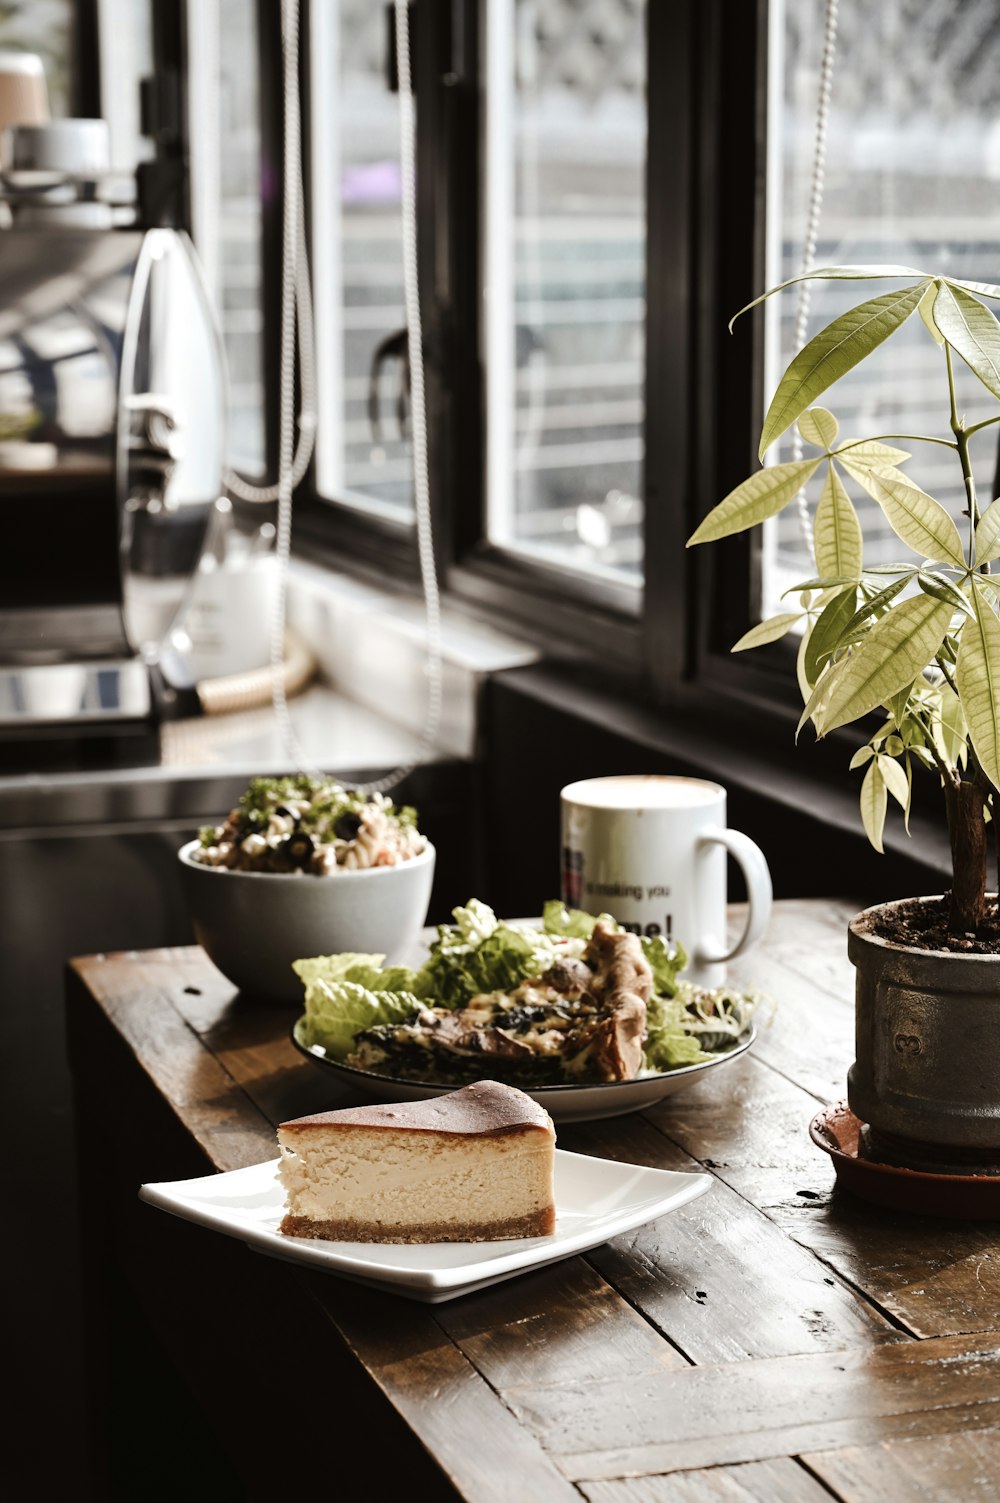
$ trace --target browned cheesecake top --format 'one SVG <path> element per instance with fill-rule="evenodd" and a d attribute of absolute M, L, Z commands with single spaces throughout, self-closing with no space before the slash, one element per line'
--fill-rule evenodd
<path fill-rule="evenodd" d="M 554 1132 L 549 1114 L 523 1091 L 501 1083 L 486 1079 L 434 1099 L 396 1104 L 377 1104 L 313 1114 L 279 1124 L 279 1131 L 317 1128 L 366 1127 L 461 1136 L 498 1136 L 528 1129 L 539 1129 L 549 1133 Z"/>

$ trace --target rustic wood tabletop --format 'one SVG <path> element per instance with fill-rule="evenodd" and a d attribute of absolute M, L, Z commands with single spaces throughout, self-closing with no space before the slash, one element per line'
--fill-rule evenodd
<path fill-rule="evenodd" d="M 106 1436 L 108 1266 L 123 1274 L 220 1437 L 251 1498 L 315 1476 L 350 1478 L 376 1499 L 401 1484 L 415 1497 L 518 1503 L 694 1503 L 761 1499 L 768 1503 L 988 1501 L 1000 1497 L 1000 1227 L 889 1213 L 835 1189 L 831 1161 L 809 1139 L 808 1124 L 821 1105 L 842 1098 L 853 1051 L 853 973 L 846 954 L 847 901 L 779 901 L 766 941 L 731 969 L 731 979 L 769 994 L 750 1053 L 641 1113 L 559 1128 L 559 1145 L 575 1152 L 714 1176 L 711 1191 L 688 1206 L 587 1253 L 440 1305 L 423 1305 L 252 1254 L 243 1244 L 140 1204 L 138 1184 L 248 1166 L 275 1157 L 275 1123 L 352 1099 L 290 1042 L 295 1011 L 238 998 L 198 948 L 86 957 L 70 962 L 67 1001 L 83 1183 L 97 1436 Z"/>

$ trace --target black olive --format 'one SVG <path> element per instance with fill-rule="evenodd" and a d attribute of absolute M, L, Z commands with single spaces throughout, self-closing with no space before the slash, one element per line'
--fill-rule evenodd
<path fill-rule="evenodd" d="M 355 812 L 345 812 L 334 822 L 334 833 L 338 839 L 353 840 L 357 835 L 361 827 L 361 819 Z"/>
<path fill-rule="evenodd" d="M 275 814 L 279 816 L 283 816 L 292 817 L 291 812 L 285 805 L 278 805 L 274 811 Z"/>
<path fill-rule="evenodd" d="M 311 836 L 303 832 L 297 832 L 288 837 L 281 847 L 282 854 L 294 865 L 303 867 L 307 864 L 314 852 L 314 843 Z"/>

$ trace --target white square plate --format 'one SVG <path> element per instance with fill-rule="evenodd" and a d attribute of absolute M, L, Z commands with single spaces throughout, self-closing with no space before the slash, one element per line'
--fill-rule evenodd
<path fill-rule="evenodd" d="M 141 1185 L 138 1195 L 148 1203 L 200 1225 L 242 1239 L 253 1250 L 426 1302 L 442 1302 L 591 1248 L 683 1206 L 707 1191 L 713 1181 L 709 1174 L 673 1172 L 555 1150 L 556 1231 L 549 1237 L 480 1243 L 388 1244 L 337 1243 L 283 1236 L 277 1231 L 284 1209 L 283 1190 L 277 1178 L 277 1159 L 247 1168 L 191 1180 Z"/>

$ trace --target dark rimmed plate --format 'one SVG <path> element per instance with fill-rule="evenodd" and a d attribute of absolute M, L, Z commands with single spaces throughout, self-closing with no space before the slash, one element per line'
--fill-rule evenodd
<path fill-rule="evenodd" d="M 756 1040 L 756 1029 L 752 1024 L 732 1048 L 703 1062 L 664 1073 L 645 1075 L 628 1081 L 579 1085 L 554 1085 L 527 1090 L 527 1094 L 544 1107 L 554 1122 L 570 1123 L 622 1115 L 645 1108 L 682 1089 L 709 1072 L 719 1070 L 746 1052 Z M 300 1035 L 304 1017 L 299 1017 L 292 1029 L 292 1042 L 306 1058 L 333 1073 L 337 1079 L 376 1101 L 389 1103 L 432 1099 L 457 1089 L 455 1084 L 420 1083 L 357 1069 L 332 1060 L 320 1046 L 307 1046 Z"/>

